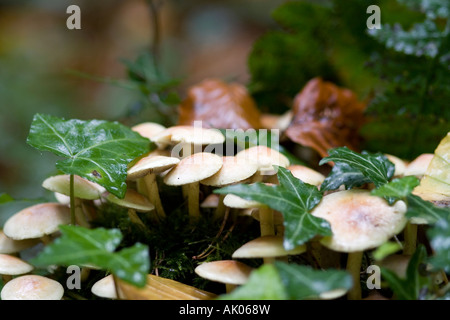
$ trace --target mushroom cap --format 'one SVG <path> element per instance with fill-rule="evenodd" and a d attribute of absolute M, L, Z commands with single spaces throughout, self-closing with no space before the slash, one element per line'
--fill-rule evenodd
<path fill-rule="evenodd" d="M 266 205 L 263 204 L 259 202 L 252 200 L 247 200 L 233 194 L 227 194 L 224 198 L 223 202 L 225 206 L 232 208 L 242 209 L 257 208 L 265 207 Z"/>
<path fill-rule="evenodd" d="M 292 173 L 292 175 L 305 183 L 306 183 L 317 186 L 320 186 L 325 179 L 325 176 L 319 172 L 313 169 L 306 166 L 300 165 L 291 165 L 286 168 Z"/>
<path fill-rule="evenodd" d="M 196 126 L 179 125 L 167 128 L 163 131 L 153 136 L 150 140 L 160 146 L 168 145 L 172 145 L 180 143 L 184 143 L 196 145 L 202 145 L 221 144 L 225 141 L 225 137 L 220 131 L 216 129 L 204 128 Z"/>
<path fill-rule="evenodd" d="M 159 173 L 167 170 L 179 163 L 180 162 L 179 158 L 157 155 L 153 155 L 150 155 L 142 158 L 127 171 L 127 179 L 131 180 L 135 180 L 143 177 L 148 174 L 155 173 Z"/>
<path fill-rule="evenodd" d="M 0 274 L 7 275 L 18 275 L 27 273 L 33 270 L 35 268 L 34 267 L 21 259 L 17 257 L 11 255 L 5 254 L 0 254 Z"/>
<path fill-rule="evenodd" d="M 291 255 L 297 255 L 306 252 L 306 245 L 301 245 L 294 248 L 290 250 L 286 250 L 283 245 L 283 240 L 284 240 L 282 236 L 269 235 L 267 236 L 263 236 L 252 240 L 246 243 L 237 249 L 232 255 L 232 259 L 247 258 L 254 258 L 277 257 Z"/>
<path fill-rule="evenodd" d="M 164 181 L 167 185 L 178 186 L 201 181 L 213 175 L 219 171 L 223 164 L 222 157 L 212 153 L 202 152 L 198 152 L 184 158 L 165 175 Z"/>
<path fill-rule="evenodd" d="M 253 268 L 241 262 L 233 260 L 218 260 L 220 261 L 206 262 L 201 264 L 195 268 L 195 273 L 201 277 L 213 281 L 228 284 L 241 285 L 247 282 L 251 272 L 253 271 Z"/>
<path fill-rule="evenodd" d="M 132 189 L 127 189 L 126 193 L 123 199 L 121 199 L 110 193 L 107 194 L 106 199 L 110 202 L 129 209 L 133 209 L 137 211 L 143 212 L 147 212 L 152 211 L 155 207 L 148 199 L 148 198 L 136 191 Z"/>
<path fill-rule="evenodd" d="M 421 177 L 425 174 L 428 167 L 431 161 L 434 156 L 434 154 L 430 153 L 426 153 L 422 154 L 417 157 L 407 165 L 404 172 L 404 176 L 412 176 Z"/>
<path fill-rule="evenodd" d="M 5 222 L 3 231 L 7 237 L 16 240 L 22 240 L 26 239 L 37 238 L 54 233 L 59 230 L 59 225 L 64 224 L 69 224 L 71 220 L 70 210 L 67 206 L 57 203 L 43 203 L 28 207 L 18 212 L 12 216 Z"/>
<path fill-rule="evenodd" d="M 219 187 L 239 182 L 249 178 L 254 175 L 258 171 L 258 167 L 257 163 L 249 161 L 250 160 L 244 158 L 240 159 L 234 156 L 223 156 L 222 158 L 223 164 L 220 170 L 212 176 L 201 181 L 202 184 L 211 186 L 215 186 Z"/>
<path fill-rule="evenodd" d="M 218 207 L 219 203 L 219 198 L 221 197 L 217 194 L 211 193 L 204 199 L 200 205 L 200 207 L 205 208 L 214 208 Z"/>
<path fill-rule="evenodd" d="M 74 196 L 81 199 L 92 200 L 99 199 L 104 191 L 105 193 L 105 188 L 95 183 L 74 174 Z M 66 174 L 49 177 L 44 181 L 42 185 L 45 189 L 65 195 L 70 196 L 70 175 Z"/>
<path fill-rule="evenodd" d="M 61 300 L 64 293 L 64 288 L 60 283 L 52 279 L 38 275 L 25 275 L 13 279 L 6 283 L 1 292 L 1 299 L 4 300 Z"/>
<path fill-rule="evenodd" d="M 16 253 L 31 247 L 41 242 L 39 239 L 35 239 L 15 240 L 10 238 L 5 235 L 3 231 L 0 231 L 0 254 L 7 254 Z"/>
<path fill-rule="evenodd" d="M 311 214 L 326 220 L 330 223 L 333 235 L 321 238 L 321 243 L 326 247 L 335 251 L 342 252 L 351 252 L 362 251 L 376 247 L 382 244 L 402 230 L 406 226 L 407 218 L 405 217 L 406 209 L 406 204 L 402 201 L 397 201 L 391 206 L 383 198 L 371 195 L 369 191 L 365 190 L 346 190 L 329 194 L 323 197 L 322 201 L 312 210 Z"/>
<path fill-rule="evenodd" d="M 91 288 L 91 292 L 95 295 L 99 297 L 113 299 L 117 299 L 116 289 L 115 288 L 114 279 L 112 274 L 109 275 L 95 282 Z"/>
<path fill-rule="evenodd" d="M 136 132 L 140 134 L 143 137 L 150 139 L 155 135 L 160 133 L 166 129 L 166 127 L 158 123 L 150 122 L 143 122 L 132 127 L 131 129 Z"/>
<path fill-rule="evenodd" d="M 405 170 L 407 165 L 405 161 L 396 156 L 389 154 L 385 154 L 385 155 L 390 162 L 392 162 L 395 166 L 394 176 L 400 176 L 404 175 Z"/>
<path fill-rule="evenodd" d="M 258 163 L 258 169 L 262 174 L 267 175 L 272 175 L 277 173 L 273 165 L 284 167 L 288 167 L 290 163 L 288 158 L 281 153 L 271 148 L 261 145 L 259 146 L 255 146 L 239 151 L 235 156 L 240 159 L 245 159 L 254 162 Z"/>

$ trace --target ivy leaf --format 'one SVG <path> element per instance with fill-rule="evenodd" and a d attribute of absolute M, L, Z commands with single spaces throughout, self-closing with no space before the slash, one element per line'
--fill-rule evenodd
<path fill-rule="evenodd" d="M 64 173 L 77 175 L 103 186 L 111 193 L 120 198 L 124 197 L 127 187 L 126 183 L 127 167 L 130 162 L 139 156 L 150 151 L 150 143 L 148 139 L 144 138 L 127 127 L 117 122 L 111 122 L 99 120 L 84 121 L 75 119 L 67 120 L 45 114 L 36 114 L 33 119 L 27 140 L 28 144 L 39 150 L 52 152 L 57 155 L 68 159 L 58 161 L 55 166 Z"/>
<path fill-rule="evenodd" d="M 221 301 L 230 299 L 239 300 L 264 300 L 268 299 L 277 300 L 296 300 L 320 298 L 325 294 L 336 290 L 341 290 L 346 291 L 352 287 L 352 278 L 346 271 L 342 271 L 330 269 L 326 270 L 315 270 L 309 266 L 290 264 L 284 262 L 277 261 L 270 265 L 264 265 L 252 272 L 247 283 L 241 286 L 229 294 L 220 297 Z"/>
<path fill-rule="evenodd" d="M 299 179 L 295 178 L 290 171 L 282 167 L 277 167 L 277 174 L 280 184 L 273 186 L 269 186 L 262 183 L 257 183 L 249 185 L 245 184 L 238 184 L 215 190 L 214 193 L 225 194 L 233 194 L 248 200 L 258 201 L 283 214 L 285 231 L 284 236 L 284 247 L 288 250 L 302 244 L 317 235 L 331 236 L 331 228 L 328 222 L 320 218 L 315 217 L 309 213 L 322 199 L 322 193 L 314 186 L 303 182 Z"/>
<path fill-rule="evenodd" d="M 431 265 L 435 268 L 441 269 L 448 273 L 450 272 L 450 210 L 448 210 L 446 217 L 439 220 L 427 231 L 427 234 L 430 239 L 430 244 L 434 251 L 434 255 L 430 259 Z"/>
<path fill-rule="evenodd" d="M 322 159 L 318 165 L 322 165 L 328 162 L 335 162 L 335 165 L 330 173 L 321 186 L 321 190 L 332 190 L 337 189 L 340 185 L 344 185 L 348 189 L 369 182 L 373 182 L 377 188 L 390 181 L 395 171 L 395 165 L 391 162 L 382 153 L 371 153 L 364 151 L 360 153 L 355 152 L 346 147 L 339 147 L 328 150 L 329 156 Z M 339 182 L 332 182 L 336 179 Z"/>
<path fill-rule="evenodd" d="M 395 179 L 390 182 L 383 185 L 378 188 L 371 191 L 372 194 L 377 196 L 384 197 L 391 197 L 399 199 L 403 199 L 410 195 L 414 188 L 419 185 L 420 181 L 417 177 L 413 176 L 408 176 L 397 179 Z"/>
<path fill-rule="evenodd" d="M 110 271 L 125 281 L 137 286 L 142 287 L 146 284 L 146 278 L 150 268 L 150 263 L 148 251 L 148 246 L 138 243 L 131 247 L 125 248 L 118 252 L 114 252 L 122 239 L 122 235 L 119 229 L 107 229 L 103 228 L 89 229 L 80 226 L 68 225 L 60 225 L 61 237 L 57 238 L 54 242 L 45 247 L 39 255 L 30 261 L 36 266 L 61 265 L 59 266 L 80 265 L 92 265 Z"/>
<path fill-rule="evenodd" d="M 247 282 L 234 290 L 231 293 L 219 296 L 219 300 L 287 300 L 287 293 L 281 281 L 281 279 L 274 265 L 270 264 L 265 264 L 252 272 Z"/>
<path fill-rule="evenodd" d="M 423 245 L 419 245 L 412 257 L 408 265 L 406 272 L 406 278 L 401 278 L 392 270 L 382 267 L 381 269 L 382 275 L 388 283 L 398 300 L 419 300 L 420 291 L 429 284 L 429 280 L 426 276 L 421 274 L 422 269 L 421 267 L 424 263 L 427 256 L 426 250 Z"/>

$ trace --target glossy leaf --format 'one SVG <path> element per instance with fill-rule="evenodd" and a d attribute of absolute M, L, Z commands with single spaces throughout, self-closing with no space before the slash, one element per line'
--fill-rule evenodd
<path fill-rule="evenodd" d="M 437 269 L 442 269 L 449 274 L 450 270 L 450 210 L 447 210 L 447 214 L 446 217 L 439 220 L 434 224 L 434 226 L 427 231 L 427 235 L 430 239 L 430 244 L 434 251 L 434 255 L 430 258 L 430 262 L 433 267 Z"/>
<path fill-rule="evenodd" d="M 368 182 L 373 182 L 377 188 L 388 182 L 393 176 L 395 169 L 395 165 L 388 160 L 383 154 L 376 154 L 363 151 L 362 153 L 355 152 L 346 147 L 341 147 L 328 150 L 329 156 L 322 159 L 318 164 L 322 165 L 328 162 L 334 162 L 337 168 L 333 168 L 331 172 L 321 186 L 321 190 L 331 190 L 336 189 L 337 183 L 339 183 L 349 189 L 355 186 L 359 186 Z M 336 178 L 339 182 L 333 182 Z"/>
<path fill-rule="evenodd" d="M 150 262 L 147 246 L 139 243 L 116 252 L 115 251 L 122 239 L 122 235 L 119 229 L 107 229 L 103 228 L 89 229 L 80 226 L 62 225 L 60 229 L 62 235 L 52 243 L 45 247 L 39 255 L 31 260 L 31 263 L 37 266 L 60 265 L 58 266 L 80 265 L 78 266 L 89 265 L 94 266 L 111 272 L 121 279 L 127 282 L 140 287 L 144 286 L 146 282 L 146 277 L 150 268 Z"/>
<path fill-rule="evenodd" d="M 304 265 L 290 264 L 276 260 L 275 263 L 263 265 L 259 268 L 252 272 L 247 283 L 239 287 L 229 294 L 220 296 L 221 300 L 264 300 L 268 299 L 277 300 L 297 300 L 323 298 L 329 293 L 334 292 L 339 292 L 343 294 L 352 287 L 352 277 L 345 271 L 335 270 L 331 269 L 325 270 L 316 270 L 309 266 Z"/>
<path fill-rule="evenodd" d="M 422 274 L 424 269 L 420 266 L 425 262 L 427 255 L 425 247 L 420 244 L 411 258 L 406 271 L 406 278 L 401 278 L 392 270 L 382 267 L 381 269 L 382 275 L 388 283 L 390 288 L 394 293 L 397 300 L 418 300 L 421 290 L 425 287 L 429 285 L 429 278 Z"/>
<path fill-rule="evenodd" d="M 395 179 L 390 182 L 383 185 L 376 189 L 372 190 L 372 194 L 377 196 L 384 197 L 393 197 L 399 199 L 403 199 L 410 195 L 416 186 L 419 185 L 420 181 L 417 177 L 413 176 L 408 176 L 397 179 Z"/>
<path fill-rule="evenodd" d="M 56 166 L 63 173 L 77 175 L 103 186 L 111 193 L 120 198 L 124 197 L 127 187 L 126 183 L 127 167 L 129 163 L 139 156 L 150 151 L 150 143 L 148 139 L 144 138 L 127 127 L 117 122 L 111 122 L 99 120 L 84 121 L 75 119 L 71 120 L 65 120 L 50 115 L 36 114 L 33 119 L 27 140 L 28 144 L 42 151 L 49 151 L 66 159 L 57 161 Z"/>
<path fill-rule="evenodd" d="M 245 184 L 238 184 L 215 190 L 215 193 L 226 194 L 233 194 L 248 200 L 253 200 L 262 203 L 283 214 L 285 231 L 284 236 L 284 245 L 285 249 L 289 250 L 306 242 L 317 235 L 327 236 L 331 235 L 331 228 L 328 222 L 320 218 L 315 217 L 309 213 L 322 199 L 322 193 L 314 186 L 303 182 L 299 179 L 295 178 L 290 171 L 282 167 L 277 167 L 277 174 L 280 185 L 269 186 L 262 183 L 257 183 L 249 185 Z"/>

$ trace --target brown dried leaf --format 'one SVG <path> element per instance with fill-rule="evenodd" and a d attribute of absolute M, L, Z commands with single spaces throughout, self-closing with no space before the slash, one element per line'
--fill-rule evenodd
<path fill-rule="evenodd" d="M 258 129 L 262 127 L 260 120 L 260 113 L 254 101 L 247 91 L 245 87 L 237 83 L 226 83 L 217 79 L 207 79 L 190 88 L 186 98 L 181 104 L 179 108 L 179 125 L 193 125 L 195 121 L 203 121 L 203 127 L 223 129 L 239 129 L 246 130 L 251 128 Z"/>
<path fill-rule="evenodd" d="M 358 132 L 364 121 L 364 114 L 365 104 L 359 101 L 356 96 L 351 90 L 339 87 L 332 83 L 324 81 L 320 78 L 314 78 L 308 82 L 299 94 L 295 97 L 293 105 L 293 120 L 285 132 L 286 136 L 293 141 L 303 146 L 310 147 L 315 150 L 323 157 L 328 156 L 328 149 L 345 146 L 357 152 L 360 138 Z"/>
<path fill-rule="evenodd" d="M 149 274 L 147 278 L 147 285 L 143 288 L 139 288 L 117 278 L 115 278 L 118 288 L 120 298 L 126 300 L 209 300 L 217 298 L 215 294 L 205 291 L 196 288 L 173 280 L 164 278 Z"/>

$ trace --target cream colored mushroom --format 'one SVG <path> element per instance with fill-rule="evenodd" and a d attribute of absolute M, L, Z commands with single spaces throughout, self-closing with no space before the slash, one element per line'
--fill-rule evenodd
<path fill-rule="evenodd" d="M 15 278 L 8 282 L 3 288 L 1 292 L 1 299 L 4 300 L 61 300 L 64 294 L 64 288 L 60 283 L 52 279 L 38 275 L 23 275 Z"/>
<path fill-rule="evenodd" d="M 0 231 L 0 254 L 14 254 L 26 249 L 34 246 L 41 242 L 40 241 L 39 239 L 35 239 L 15 240 L 10 238 L 5 235 L 3 231 Z"/>
<path fill-rule="evenodd" d="M 306 245 L 299 245 L 292 249 L 288 250 L 285 249 L 283 243 L 284 240 L 282 236 L 263 236 L 252 240 L 246 243 L 233 252 L 232 257 L 233 259 L 248 258 L 246 259 L 257 258 L 271 258 L 284 257 L 290 255 L 298 255 L 302 253 L 306 252 Z"/>
<path fill-rule="evenodd" d="M 113 275 L 111 274 L 95 282 L 91 288 L 91 292 L 95 295 L 99 297 L 110 299 L 117 299 L 117 293 L 114 281 Z"/>
<path fill-rule="evenodd" d="M 2 276 L 4 283 L 9 282 L 12 278 L 12 276 L 20 275 L 28 273 L 32 271 L 34 267 L 28 263 L 17 257 L 5 254 L 0 254 L 0 273 Z"/>
<path fill-rule="evenodd" d="M 199 193 L 200 181 L 210 177 L 216 173 L 222 168 L 223 162 L 222 157 L 212 153 L 201 152 L 199 153 L 195 153 L 183 159 L 164 176 L 164 181 L 167 185 L 174 186 L 181 186 L 186 189 L 185 193 L 188 199 L 188 208 L 189 216 L 192 222 L 200 218 L 200 212 Z"/>
<path fill-rule="evenodd" d="M 206 262 L 201 264 L 195 268 L 195 273 L 199 276 L 205 279 L 216 282 L 224 283 L 226 286 L 226 292 L 228 293 L 232 291 L 236 286 L 241 285 L 246 283 L 251 273 L 254 269 L 251 267 L 241 262 L 234 260 L 218 260 L 220 261 Z"/>
<path fill-rule="evenodd" d="M 50 236 L 60 230 L 58 225 L 69 224 L 71 219 L 70 214 L 70 210 L 67 206 L 57 203 L 44 203 L 28 207 L 14 214 L 5 222 L 3 231 L 6 236 L 14 240 L 19 240 L 39 238 L 42 242 L 47 243 L 51 240 Z"/>
<path fill-rule="evenodd" d="M 144 122 L 133 126 L 131 129 L 132 130 L 138 133 L 143 137 L 150 139 L 156 135 L 162 132 L 166 129 L 166 127 L 158 123 L 152 122 Z"/>
<path fill-rule="evenodd" d="M 252 162 L 246 159 L 240 159 L 234 156 L 223 156 L 222 158 L 223 164 L 220 170 L 212 176 L 200 181 L 200 183 L 206 185 L 214 187 L 223 187 L 229 185 L 238 183 L 243 182 L 248 179 L 255 174 L 258 169 L 258 165 L 254 162 Z M 224 194 L 220 194 L 217 208 L 214 215 L 214 219 L 219 219 L 223 217 L 225 211 L 225 207 L 223 200 L 225 196 Z"/>
<path fill-rule="evenodd" d="M 323 237 L 320 242 L 326 247 L 335 251 L 348 253 L 347 269 L 353 275 L 354 285 L 347 295 L 349 299 L 361 299 L 360 276 L 361 260 L 364 251 L 369 249 L 376 248 L 404 229 L 408 218 L 405 217 L 406 209 L 406 204 L 402 201 L 398 201 L 391 206 L 382 198 L 371 195 L 369 191 L 365 190 L 355 190 L 350 190 L 340 191 L 324 196 L 321 202 L 310 212 L 315 216 L 324 219 L 330 223 L 332 232 L 331 236 Z"/>
<path fill-rule="evenodd" d="M 435 154 L 429 153 L 424 153 L 426 154 L 422 154 L 417 157 L 407 165 L 404 171 L 404 176 L 415 176 L 419 178 L 419 179 L 422 178 L 426 171 L 434 155 Z"/>
<path fill-rule="evenodd" d="M 389 154 L 385 154 L 386 158 L 395 165 L 394 177 L 400 177 L 404 175 L 407 166 L 407 162 L 396 156 Z"/>

